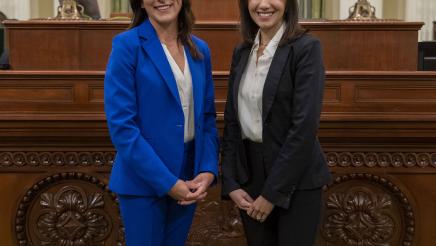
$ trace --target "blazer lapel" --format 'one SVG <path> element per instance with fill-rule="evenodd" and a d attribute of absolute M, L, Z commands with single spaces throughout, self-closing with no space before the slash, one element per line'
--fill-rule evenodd
<path fill-rule="evenodd" d="M 283 70 L 287 60 L 289 53 L 291 50 L 292 45 L 287 44 L 278 47 L 273 58 L 271 65 L 266 78 L 263 90 L 262 103 L 262 119 L 264 123 L 270 110 L 274 100 Z"/>
<path fill-rule="evenodd" d="M 189 66 L 192 79 L 192 84 L 194 103 L 194 107 L 195 121 L 196 123 L 199 116 L 200 116 L 200 112 L 202 112 L 202 108 L 203 104 L 201 98 L 202 100 L 203 96 L 202 84 L 204 84 L 205 79 L 205 75 L 203 67 L 203 63 L 199 60 L 194 60 L 190 53 L 189 48 L 185 46 L 185 51 L 188 62 L 189 63 L 184 66 Z"/>
<path fill-rule="evenodd" d="M 241 57 L 238 64 L 235 69 L 235 74 L 236 72 L 235 79 L 233 85 L 233 98 L 235 110 L 235 112 L 238 112 L 238 97 L 239 87 L 242 77 L 242 76 L 247 65 L 247 61 L 248 61 L 251 49 L 250 48 L 246 48 L 241 51 Z"/>
<path fill-rule="evenodd" d="M 159 39 L 152 25 L 149 20 L 145 20 L 141 25 L 138 30 L 139 36 L 145 39 L 142 43 L 142 46 L 145 51 L 149 55 L 151 60 L 160 74 L 163 78 L 176 101 L 177 101 L 179 106 L 182 107 L 178 91 L 176 82 L 171 68 Z"/>

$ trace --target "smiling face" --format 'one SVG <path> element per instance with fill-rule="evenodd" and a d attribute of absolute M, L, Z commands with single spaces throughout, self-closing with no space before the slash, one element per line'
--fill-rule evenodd
<path fill-rule="evenodd" d="M 267 32 L 271 30 L 277 30 L 281 24 L 283 20 L 286 6 L 286 0 L 248 0 L 248 8 L 250 15 L 252 19 L 259 27 L 263 31 Z"/>
<path fill-rule="evenodd" d="M 143 0 L 143 6 L 150 20 L 151 21 L 162 26 L 166 26 L 172 24 L 177 23 L 179 13 L 182 7 L 182 0 Z"/>

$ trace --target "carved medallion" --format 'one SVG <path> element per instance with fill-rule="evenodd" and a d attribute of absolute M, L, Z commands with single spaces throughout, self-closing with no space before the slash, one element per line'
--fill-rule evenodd
<path fill-rule="evenodd" d="M 322 239 L 326 241 L 328 245 L 343 246 L 374 246 L 397 245 L 411 245 L 414 233 L 414 219 L 412 209 L 406 197 L 398 187 L 384 178 L 370 174 L 352 174 L 342 176 L 337 178 L 333 185 L 329 186 L 326 192 L 326 210 L 322 225 Z"/>
<path fill-rule="evenodd" d="M 392 202 L 390 196 L 383 194 L 372 194 L 370 190 L 360 187 L 349 189 L 346 193 L 334 193 L 328 197 L 327 203 L 327 207 L 330 211 L 331 215 L 328 217 L 324 227 L 326 235 L 336 235 L 344 241 L 352 245 L 374 245 L 386 243 L 393 235 L 394 221 L 386 211 L 392 208 Z"/>
<path fill-rule="evenodd" d="M 104 209 L 105 205 L 102 192 L 89 194 L 85 190 L 78 186 L 65 186 L 55 193 L 43 193 L 40 197 L 40 205 L 42 209 L 40 213 L 37 217 L 37 235 L 43 245 L 57 244 L 60 245 L 81 245 L 81 241 L 90 244 L 104 243 L 104 239 L 110 234 L 112 224 L 109 216 Z"/>
<path fill-rule="evenodd" d="M 110 242 L 117 242 L 121 243 L 123 239 L 122 230 L 117 204 L 115 200 L 115 195 L 108 191 L 105 184 L 96 178 L 82 173 L 63 173 L 51 176 L 44 179 L 35 184 L 26 194 L 19 205 L 17 213 L 15 226 L 17 238 L 19 245 L 67 245 L 71 246 L 98 245 L 106 245 Z"/>

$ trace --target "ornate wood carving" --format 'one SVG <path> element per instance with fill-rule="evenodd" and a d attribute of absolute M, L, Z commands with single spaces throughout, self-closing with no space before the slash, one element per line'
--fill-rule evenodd
<path fill-rule="evenodd" d="M 328 187 L 326 193 L 326 212 L 322 224 L 322 239 L 326 241 L 327 245 L 344 246 L 371 246 L 394 245 L 412 245 L 414 237 L 415 225 L 414 213 L 408 199 L 399 188 L 387 179 L 373 174 L 348 174 L 336 178 L 333 184 Z"/>
<path fill-rule="evenodd" d="M 25 167 L 29 166 L 36 167 L 45 166 L 43 167 L 56 166 L 112 166 L 115 156 L 115 152 L 76 152 L 72 151 L 64 152 L 0 152 L 0 167 Z"/>
<path fill-rule="evenodd" d="M 393 168 L 405 167 L 436 168 L 436 153 L 430 152 L 412 153 L 414 152 L 327 152 L 326 155 L 327 161 L 330 167 L 366 167 L 370 168 L 375 167 L 395 167 Z"/>
<path fill-rule="evenodd" d="M 408 152 L 327 152 L 326 157 L 330 167 L 366 167 L 370 168 L 375 167 L 405 167 L 436 168 L 436 153 L 430 152 L 422 152 L 418 153 Z M 0 152 L 0 167 L 19 167 L 30 166 L 34 167 L 43 166 L 112 166 L 115 155 L 115 152 L 75 152 L 71 151 L 65 152 L 26 152 L 21 151 L 17 152 Z"/>
<path fill-rule="evenodd" d="M 123 240 L 122 227 L 120 221 L 115 195 L 108 190 L 105 183 L 97 178 L 87 174 L 86 173 L 63 173 L 57 174 L 44 178 L 33 185 L 26 193 L 19 203 L 15 221 L 15 229 L 17 244 L 22 245 L 68 245 L 72 246 L 93 245 L 108 245 L 114 242 L 121 244 Z"/>
<path fill-rule="evenodd" d="M 418 153 L 408 152 L 327 152 L 326 157 L 330 167 L 405 167 L 436 168 L 436 153 L 430 152 L 422 152 Z M 18 152 L 0 152 L 0 167 L 49 166 L 112 166 L 115 155 L 115 152 L 75 152 L 71 151 L 65 152 L 26 152 L 20 151 Z"/>
<path fill-rule="evenodd" d="M 205 201 L 200 202 L 197 208 L 193 224 L 190 231 L 187 246 L 194 246 L 225 245 L 231 242 L 231 245 L 246 245 L 242 224 L 239 213 L 239 211 L 232 201 L 224 201 L 220 199 L 220 187 L 214 187 L 208 191 L 209 194 Z"/>
<path fill-rule="evenodd" d="M 109 214 L 103 210 L 105 204 L 102 193 L 93 193 L 88 195 L 85 190 L 78 186 L 72 185 L 62 187 L 57 193 L 43 193 L 40 198 L 39 202 L 42 209 L 37 216 L 36 224 L 37 230 L 36 235 L 42 245 L 58 244 L 61 245 L 74 245 L 97 244 L 104 245 L 104 241 L 108 236 L 112 228 L 112 224 Z"/>

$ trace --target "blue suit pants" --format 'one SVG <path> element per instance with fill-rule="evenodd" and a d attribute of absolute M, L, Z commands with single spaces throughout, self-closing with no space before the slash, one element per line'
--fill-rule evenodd
<path fill-rule="evenodd" d="M 195 212 L 196 204 L 185 206 L 177 205 L 177 201 L 168 196 L 160 197 L 153 197 L 137 196 L 118 194 L 122 220 L 125 228 L 126 246 L 180 246 L 185 245 L 189 231 Z M 193 143 L 189 143 L 185 145 L 185 155 L 182 170 L 179 177 L 183 180 L 191 180 L 193 175 L 194 151 Z"/>

